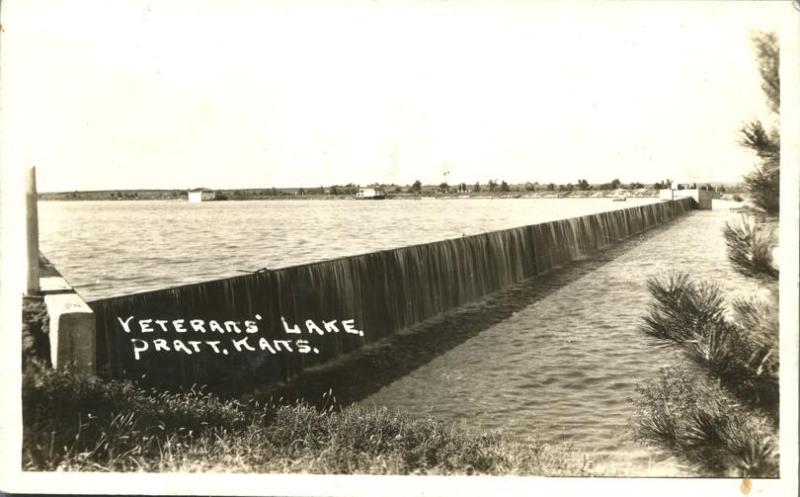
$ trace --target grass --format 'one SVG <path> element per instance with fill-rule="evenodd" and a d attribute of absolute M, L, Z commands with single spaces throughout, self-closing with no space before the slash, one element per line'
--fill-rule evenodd
<path fill-rule="evenodd" d="M 536 443 L 512 443 L 497 433 L 472 434 L 459 426 L 390 410 L 352 406 L 343 410 L 330 403 L 320 410 L 303 403 L 286 405 L 224 400 L 198 389 L 175 393 L 146 390 L 124 381 L 105 382 L 96 378 L 42 368 L 29 368 L 23 379 L 23 465 L 25 470 L 66 471 L 198 471 L 396 474 L 489 474 L 580 475 L 588 473 L 587 460 L 578 460 L 568 449 Z"/>

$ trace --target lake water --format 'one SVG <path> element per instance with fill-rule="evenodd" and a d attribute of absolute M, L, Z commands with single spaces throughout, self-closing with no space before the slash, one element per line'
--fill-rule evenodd
<path fill-rule="evenodd" d="M 194 204 L 177 201 L 121 201 L 39 202 L 41 250 L 84 297 L 89 300 L 238 275 L 266 267 L 270 269 L 415 244 L 638 205 L 655 201 L 651 199 L 630 199 L 626 202 L 614 202 L 609 199 L 425 199 L 376 201 L 320 200 L 213 202 Z"/>

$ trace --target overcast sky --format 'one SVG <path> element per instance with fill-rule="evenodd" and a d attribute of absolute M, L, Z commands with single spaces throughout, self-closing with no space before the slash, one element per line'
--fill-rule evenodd
<path fill-rule="evenodd" d="M 768 116 L 750 37 L 755 30 L 775 30 L 790 2 L 760 3 L 731 2 L 557 3 L 531 2 L 345 2 L 4 0 L 2 7 L 2 158 L 4 165 L 37 165 L 40 191 L 134 188 L 245 188 L 366 183 L 440 183 L 446 170 L 449 183 L 490 180 L 560 182 L 654 181 L 666 178 L 696 181 L 735 181 L 754 164 L 753 156 L 737 144 L 737 133 L 745 119 Z"/>

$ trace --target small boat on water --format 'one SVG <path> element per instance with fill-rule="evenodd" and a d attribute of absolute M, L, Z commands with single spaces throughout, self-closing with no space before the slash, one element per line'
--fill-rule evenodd
<path fill-rule="evenodd" d="M 627 201 L 627 197 L 624 195 L 619 195 L 612 197 L 612 201 L 615 202 L 622 202 Z"/>

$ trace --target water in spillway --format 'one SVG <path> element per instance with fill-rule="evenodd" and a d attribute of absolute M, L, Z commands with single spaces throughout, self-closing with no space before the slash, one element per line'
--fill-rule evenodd
<path fill-rule="evenodd" d="M 733 215 L 725 210 L 693 212 L 603 266 L 557 290 L 415 370 L 362 401 L 365 405 L 379 405 L 461 422 L 476 430 L 497 429 L 520 441 L 532 435 L 548 443 L 571 442 L 575 450 L 589 456 L 599 474 L 655 475 L 676 476 L 692 473 L 662 449 L 642 447 L 633 441 L 627 424 L 634 410 L 628 399 L 634 395 L 635 384 L 654 377 L 660 368 L 684 363 L 686 359 L 670 349 L 661 348 L 637 328 L 650 300 L 646 285 L 647 277 L 664 275 L 671 271 L 687 271 L 693 278 L 714 281 L 722 287 L 730 300 L 758 290 L 758 285 L 734 272 L 727 260 L 720 228 Z"/>

